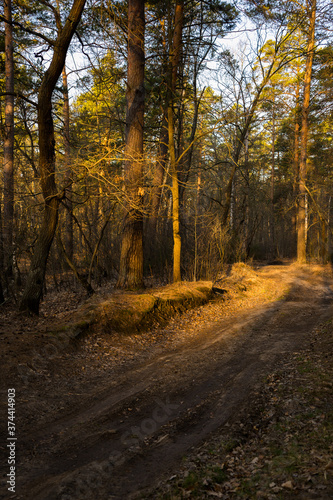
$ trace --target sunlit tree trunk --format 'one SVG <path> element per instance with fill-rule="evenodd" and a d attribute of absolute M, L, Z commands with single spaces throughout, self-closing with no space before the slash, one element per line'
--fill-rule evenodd
<path fill-rule="evenodd" d="M 41 83 L 38 95 L 38 119 L 39 141 L 39 170 L 44 201 L 44 214 L 38 238 L 35 247 L 24 292 L 21 300 L 20 309 L 38 314 L 45 276 L 46 266 L 50 249 L 54 237 L 58 219 L 59 204 L 62 196 L 58 191 L 55 180 L 55 146 L 54 127 L 52 113 L 52 97 L 53 91 L 64 67 L 68 48 L 81 17 L 86 0 L 74 0 L 71 10 L 64 26 L 58 33 L 54 46 L 53 56 L 49 67 L 45 73 Z"/>
<path fill-rule="evenodd" d="M 199 167 L 197 175 L 197 184 L 196 191 L 195 206 L 194 229 L 194 262 L 193 281 L 197 281 L 198 259 L 198 228 L 199 204 L 201 184 L 201 166 L 199 163 Z M 200 153 L 199 158 L 201 159 L 202 155 L 202 145 L 200 145 Z M 201 163 L 201 160 L 198 162 Z"/>
<path fill-rule="evenodd" d="M 144 116 L 144 68 L 145 64 L 144 47 L 144 30 L 145 26 L 144 11 L 144 0 L 129 0 L 128 9 L 128 53 L 127 86 L 126 141 L 124 171 L 126 206 L 123 227 L 119 276 L 117 284 L 117 288 L 143 288 L 143 215 L 142 211 L 143 187 L 143 138 Z"/>
<path fill-rule="evenodd" d="M 181 281 L 181 247 L 180 224 L 179 199 L 179 184 L 175 153 L 174 132 L 173 110 L 171 106 L 169 106 L 168 117 L 169 144 L 170 160 L 170 170 L 172 185 L 171 189 L 172 195 L 172 213 L 173 235 L 173 282 Z"/>
<path fill-rule="evenodd" d="M 68 85 L 66 67 L 64 67 L 62 71 L 63 91 L 64 102 L 63 107 L 64 131 L 64 148 L 65 170 L 65 188 L 67 210 L 66 215 L 66 231 L 65 246 L 68 257 L 73 261 L 73 229 L 72 206 L 72 180 L 71 157 L 70 134 L 70 111 L 69 102 Z"/>
<path fill-rule="evenodd" d="M 292 221 L 293 234 L 296 239 L 297 229 L 297 208 L 298 206 L 297 195 L 299 179 L 299 149 L 300 127 L 299 118 L 300 108 L 299 104 L 300 90 L 300 83 L 299 79 L 300 71 L 300 67 L 298 63 L 297 68 L 297 78 L 296 85 L 295 104 L 295 121 L 294 136 L 293 159 L 293 194 L 295 202 L 295 210 L 293 210 Z"/>
<path fill-rule="evenodd" d="M 175 8 L 174 27 L 173 39 L 170 49 L 170 79 L 169 88 L 170 96 L 168 100 L 168 124 L 169 144 L 170 166 L 170 172 L 172 183 L 172 211 L 173 233 L 173 282 L 181 281 L 181 247 L 180 224 L 179 201 L 179 185 L 174 136 L 175 132 L 174 121 L 174 104 L 176 97 L 176 88 L 182 43 L 183 16 L 184 12 L 183 0 L 177 0 Z"/>
<path fill-rule="evenodd" d="M 7 275 L 11 275 L 12 271 L 13 243 L 14 196 L 14 71 L 13 48 L 12 19 L 12 4 L 11 0 L 4 0 L 5 30 L 5 86 L 6 90 L 5 103 L 4 151 L 3 168 L 3 180 L 4 184 L 3 199 L 3 242 L 4 270 Z"/>
<path fill-rule="evenodd" d="M 307 155 L 308 133 L 308 121 L 312 72 L 313 59 L 314 55 L 315 37 L 316 7 L 316 0 L 308 0 L 307 5 L 309 21 L 306 64 L 304 80 L 304 91 L 302 111 L 300 147 L 299 189 L 297 233 L 297 260 L 300 264 L 306 262 L 306 198 L 307 192 L 306 188 L 307 168 Z"/>

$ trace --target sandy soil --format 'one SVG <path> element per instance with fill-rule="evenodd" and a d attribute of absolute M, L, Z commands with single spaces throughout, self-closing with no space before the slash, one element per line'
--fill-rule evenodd
<path fill-rule="evenodd" d="M 15 317 L 16 324 L 9 326 L 12 316 L 3 319 L 0 338 L 2 350 L 1 399 L 4 412 L 8 386 L 16 388 L 17 462 L 17 492 L 0 497 L 30 500 L 115 499 L 148 498 L 161 481 L 171 476 L 178 470 L 184 455 L 198 447 L 214 433 L 225 431 L 245 408 L 249 413 L 258 406 L 256 400 L 264 379 L 282 363 L 286 356 L 304 349 L 311 340 L 311 333 L 318 324 L 333 317 L 333 278 L 327 267 L 268 266 L 257 272 L 260 278 L 272 284 L 272 296 L 249 295 L 245 290 L 232 296 L 219 298 L 206 305 L 177 317 L 165 328 L 130 336 L 114 335 L 106 337 L 97 333 L 66 349 L 55 339 L 51 342 L 45 331 L 49 324 L 48 318 L 42 318 L 37 325 L 32 320 Z M 3 437 L 1 441 L 2 451 L 6 452 Z M 2 480 L 6 473 L 6 466 L 2 473 Z"/>

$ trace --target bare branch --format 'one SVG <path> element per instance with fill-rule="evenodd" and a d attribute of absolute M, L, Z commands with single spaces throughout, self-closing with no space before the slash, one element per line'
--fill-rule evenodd
<path fill-rule="evenodd" d="M 12 21 L 12 23 L 11 24 L 18 27 L 24 31 L 42 39 L 43 40 L 51 46 L 55 46 L 55 41 L 48 37 L 43 34 L 31 29 L 32 28 L 28 28 L 21 23 L 17 21 Z M 0 21 L 1 21 L 9 23 L 3 15 L 0 15 Z"/>

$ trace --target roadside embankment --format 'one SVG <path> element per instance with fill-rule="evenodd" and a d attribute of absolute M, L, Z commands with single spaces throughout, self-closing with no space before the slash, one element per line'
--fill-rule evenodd
<path fill-rule="evenodd" d="M 60 326 L 53 333 L 64 333 L 70 338 L 74 340 L 79 338 L 90 332 L 110 333 L 115 332 L 131 333 L 146 329 L 156 323 L 163 324 L 175 314 L 201 305 L 209 301 L 212 296 L 212 282 L 182 282 L 141 292 L 121 291 L 116 291 L 108 296 L 91 298 L 75 313 L 70 322 Z"/>
<path fill-rule="evenodd" d="M 63 333 L 72 340 L 76 340 L 90 333 L 110 334 L 114 332 L 129 334 L 148 329 L 156 324 L 163 325 L 176 314 L 205 304 L 216 294 L 224 297 L 231 297 L 244 293 L 253 293 L 267 296 L 271 290 L 269 281 L 244 263 L 238 263 L 233 265 L 228 276 L 223 276 L 213 285 L 212 281 L 182 282 L 142 291 L 122 291 L 118 290 L 108 295 L 92 297 L 75 312 L 66 323 L 57 327 L 52 333 Z"/>

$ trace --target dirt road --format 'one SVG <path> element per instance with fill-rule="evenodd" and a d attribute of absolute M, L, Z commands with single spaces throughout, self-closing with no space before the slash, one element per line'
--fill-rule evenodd
<path fill-rule="evenodd" d="M 46 418 L 23 423 L 19 439 L 17 488 L 15 499 L 51 500 L 147 498 L 151 489 L 163 478 L 171 476 L 187 452 L 219 429 L 236 419 L 240 410 L 251 406 L 264 379 L 283 359 L 286 354 L 300 350 L 310 338 L 312 329 L 319 323 L 333 317 L 333 279 L 323 273 L 314 273 L 305 268 L 300 269 L 281 266 L 270 266 L 260 271 L 260 275 L 283 283 L 289 289 L 283 299 L 263 305 L 250 306 L 224 318 L 214 320 L 210 304 L 201 308 L 201 322 L 195 334 L 177 343 L 170 342 L 161 349 L 155 349 L 109 373 L 105 371 L 86 386 L 78 381 L 72 384 L 67 380 L 66 392 L 74 391 L 72 403 L 49 413 Z M 52 402 L 52 393 L 41 396 Z M 35 411 L 39 411 L 37 393 Z M 224 306 L 222 300 L 215 308 Z"/>

